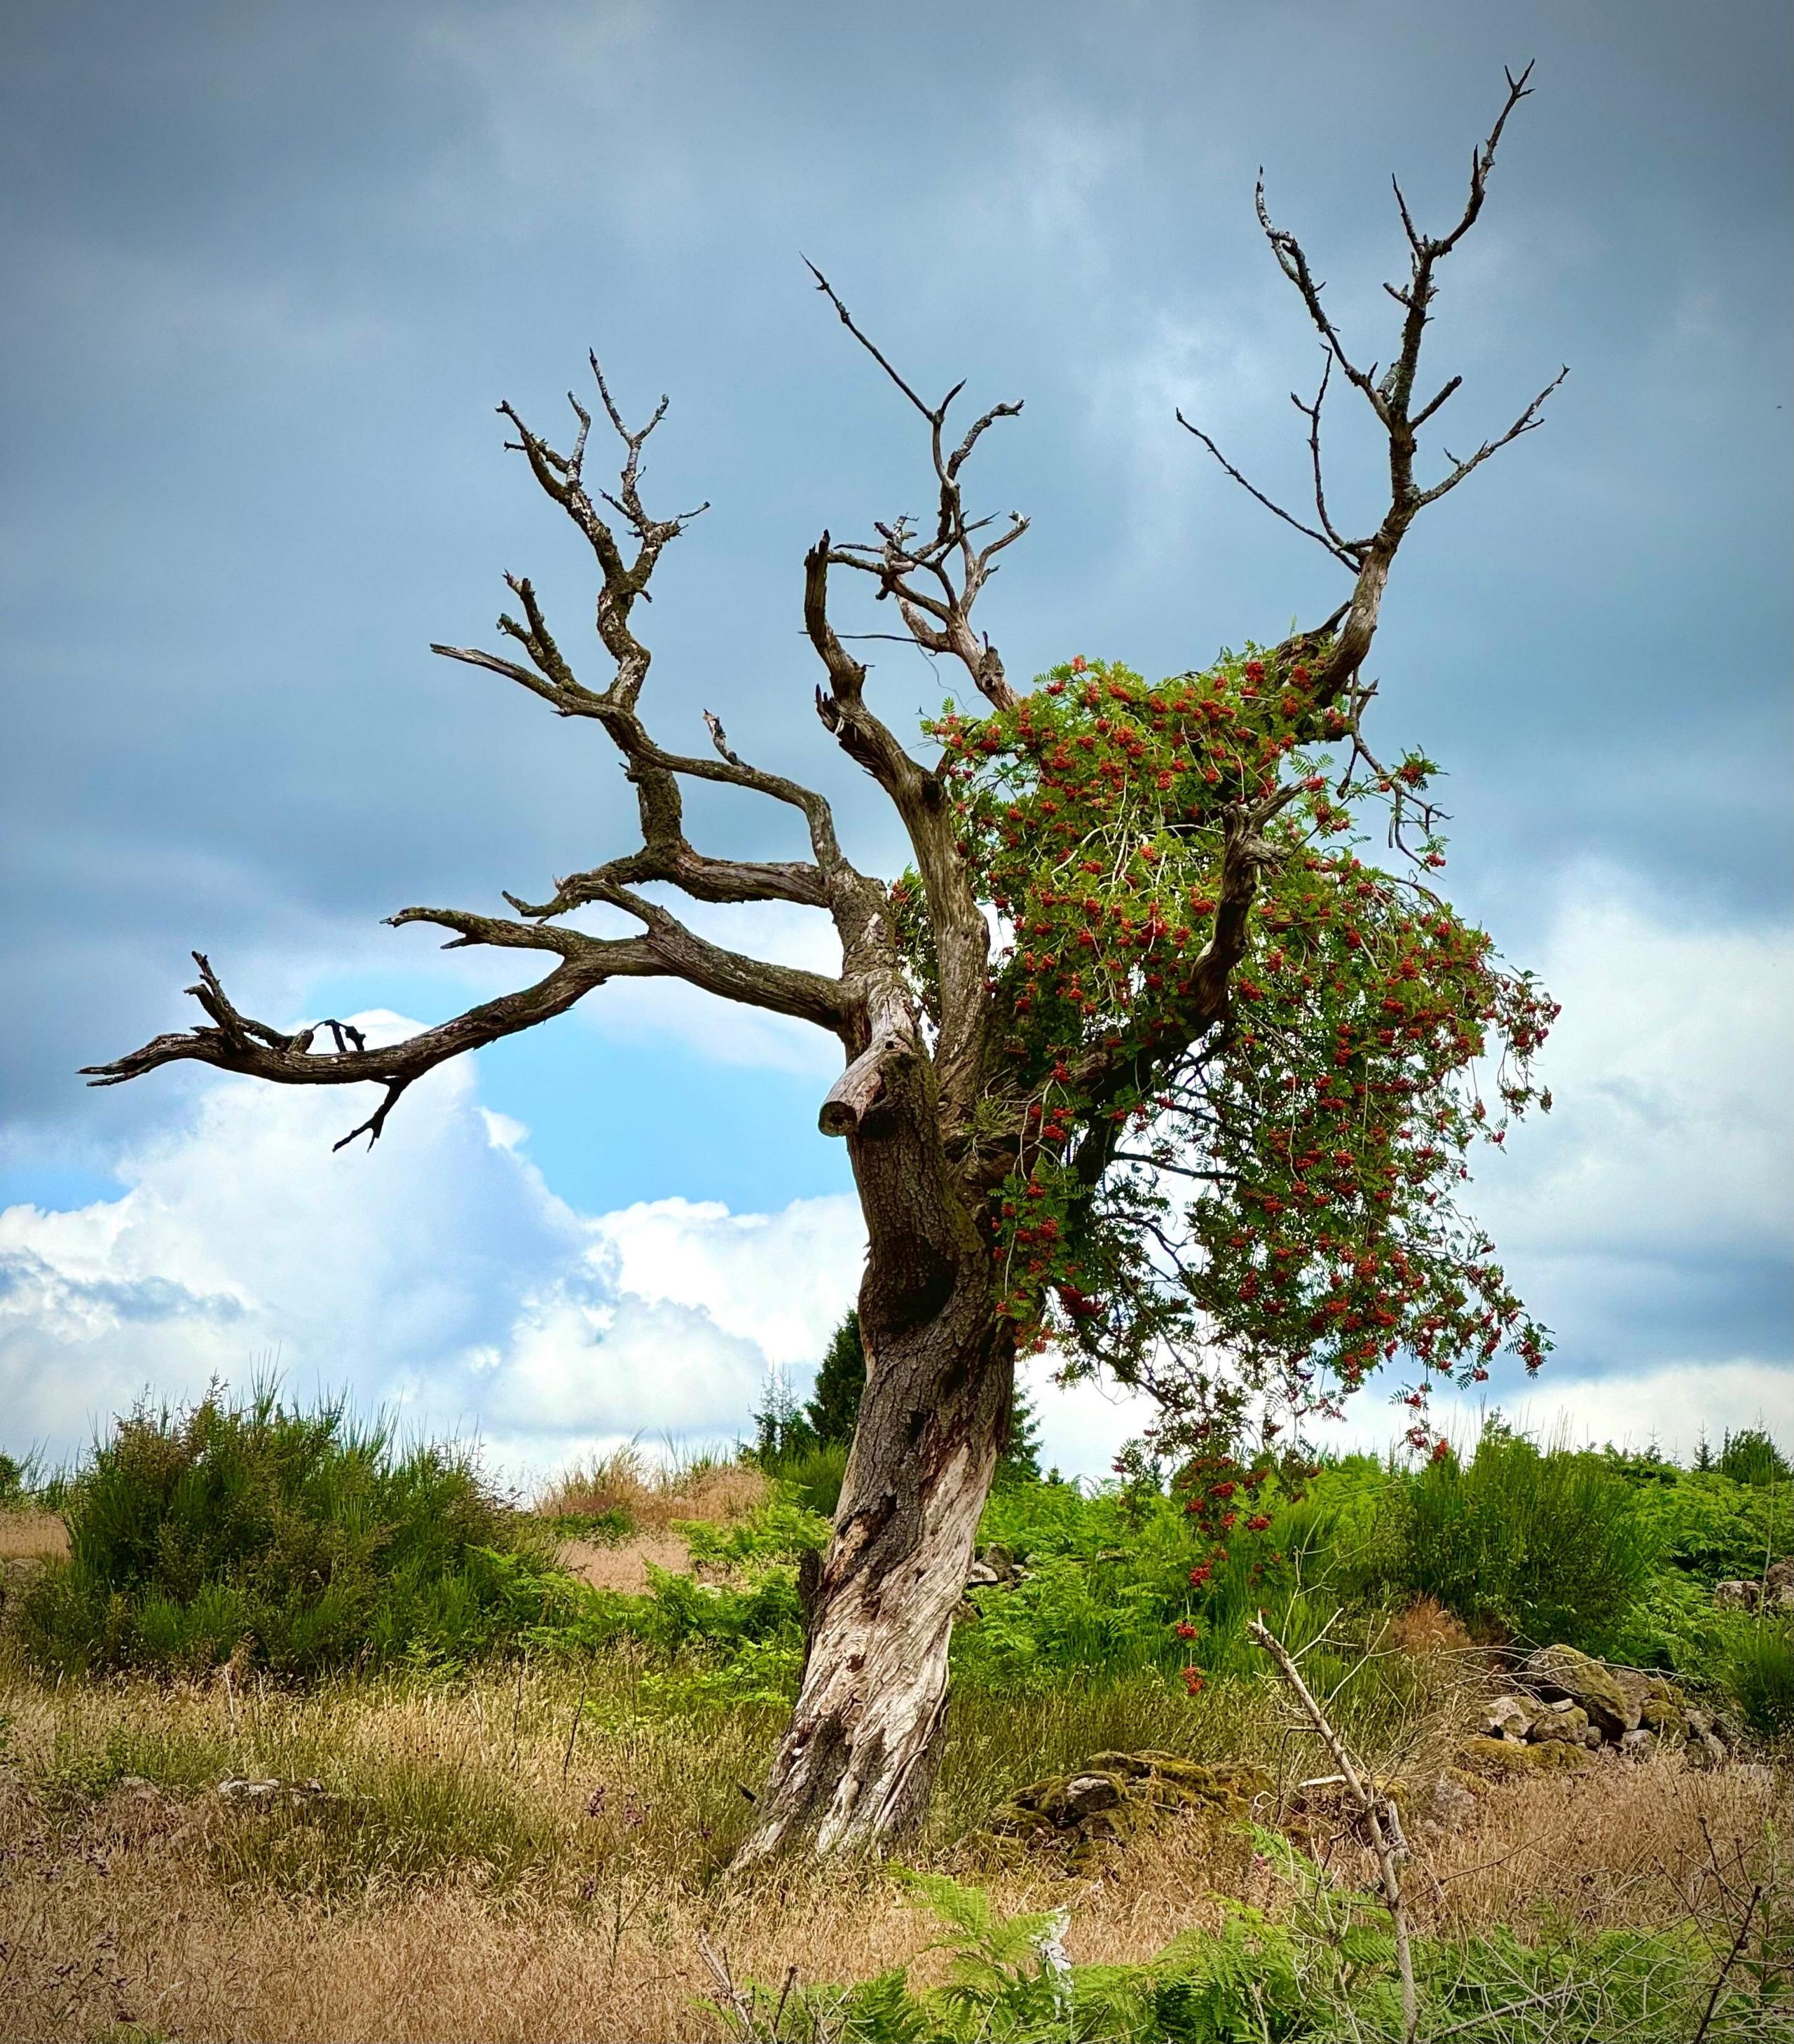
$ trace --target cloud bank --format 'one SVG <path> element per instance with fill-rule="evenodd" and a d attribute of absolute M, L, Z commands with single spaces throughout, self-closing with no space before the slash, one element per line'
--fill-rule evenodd
<path fill-rule="evenodd" d="M 144 1142 L 117 1166 L 123 1193 L 61 1212 L 21 1204 L 0 1214 L 0 1407 L 9 1447 L 35 1441 L 64 1456 L 139 1396 L 190 1397 L 215 1374 L 240 1384 L 259 1369 L 394 1407 L 413 1425 L 479 1433 L 501 1469 L 525 1477 L 624 1436 L 725 1442 L 742 1433 L 770 1366 L 801 1385 L 858 1285 L 864 1235 L 851 1196 L 800 1198 L 766 1214 L 672 1197 L 586 1215 L 556 1195 L 530 1158 L 528 1130 L 481 1102 L 479 1066 L 462 1061 L 420 1082 L 372 1151 L 330 1148 L 363 1109 L 350 1098 L 223 1080 L 194 1093 L 187 1120 Z M 1611 876 L 1588 874 L 1565 897 L 1541 963 L 1566 1011 L 1546 1056 L 1560 1106 L 1487 1166 L 1476 1195 L 1527 1297 L 1560 1332 L 1560 1350 L 1539 1383 L 1492 1385 L 1510 1415 L 1542 1430 L 1688 1450 L 1701 1430 L 1794 1420 L 1784 1320 L 1794 1100 L 1782 1051 L 1794 1028 L 1794 947 L 1785 937 L 1667 924 Z M 1138 1403 L 1086 1386 L 1060 1392 L 1034 1368 L 1048 1459 L 1069 1472 L 1099 1475 L 1145 1416 Z M 1761 1339 L 1739 1348 L 1736 1312 L 1716 1320 L 1703 1310 L 1717 1286 L 1761 1291 Z M 1397 1429 L 1373 1393 L 1337 1443 L 1381 1447 Z M 359 1019 L 377 1042 L 415 1025 L 379 1012 Z M 1443 1402 L 1439 1416 L 1461 1429 L 1474 1425 L 1474 1406 Z"/>
<path fill-rule="evenodd" d="M 65 1454 L 140 1395 L 190 1397 L 215 1374 L 236 1382 L 276 1369 L 299 1391 L 317 1384 L 393 1407 L 419 1427 L 479 1431 L 500 1465 L 520 1472 L 551 1467 L 590 1447 L 636 1433 L 729 1439 L 742 1430 L 769 1364 L 798 1365 L 816 1356 L 856 1287 L 862 1239 L 854 1203 L 841 1197 L 798 1200 L 774 1215 L 732 1215 L 719 1204 L 664 1199 L 594 1217 L 579 1215 L 551 1191 L 524 1151 L 526 1130 L 479 1105 L 476 1069 L 463 1062 L 432 1073 L 372 1152 L 332 1152 L 349 1112 L 343 1097 L 223 1081 L 200 1094 L 191 1120 L 121 1160 L 122 1196 L 63 1212 L 17 1206 L 0 1216 L 0 1401 L 8 1437 Z M 416 1025 L 378 1012 L 358 1018 L 375 1041 Z"/>

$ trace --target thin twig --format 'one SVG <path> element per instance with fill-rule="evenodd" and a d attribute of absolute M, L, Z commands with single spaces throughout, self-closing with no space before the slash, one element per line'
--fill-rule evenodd
<path fill-rule="evenodd" d="M 563 1757 L 563 1778 L 564 1783 L 567 1778 L 574 1751 L 578 1732 L 582 1719 L 586 1695 L 587 1676 L 582 1673 L 581 1690 L 570 1727 L 569 1736 Z"/>
<path fill-rule="evenodd" d="M 720 1958 L 701 1931 L 697 1938 L 700 1951 L 717 1985 L 719 1993 L 742 2027 L 744 2038 L 752 2038 L 755 2025 L 751 2001 L 734 1982 L 725 1948 Z"/>
<path fill-rule="evenodd" d="M 1761 1881 L 1754 1886 L 1745 1908 L 1735 1938 L 1719 1970 L 1700 2021 L 1690 2041 L 1690 2044 L 1702 2044 L 1708 2032 L 1727 1978 L 1746 1946 L 1756 1909 L 1765 1890 Z"/>

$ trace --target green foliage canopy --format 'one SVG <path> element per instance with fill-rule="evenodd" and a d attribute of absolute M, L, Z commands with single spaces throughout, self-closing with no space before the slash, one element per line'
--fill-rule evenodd
<path fill-rule="evenodd" d="M 1120 665 L 1074 660 L 1012 707 L 976 718 L 950 709 L 934 724 L 980 891 L 1010 932 L 993 963 L 1004 1090 L 1028 1096 L 1024 1129 L 987 1220 L 1008 1311 L 1025 1343 L 1057 1343 L 1075 1371 L 1102 1366 L 1158 1396 L 1166 1443 L 1236 1435 L 1250 1400 L 1265 1397 L 1300 1416 L 1331 1412 L 1373 1371 L 1404 1350 L 1422 1366 L 1411 1397 L 1421 1439 L 1427 1372 L 1480 1381 L 1504 1348 L 1536 1369 L 1549 1342 L 1510 1288 L 1487 1237 L 1455 1203 L 1473 1143 L 1504 1141 L 1508 1116 L 1548 1101 L 1531 1067 L 1556 1009 L 1528 975 L 1501 969 L 1487 936 L 1459 918 L 1431 884 L 1444 859 L 1427 788 L 1438 769 L 1418 753 L 1384 768 L 1366 751 L 1357 721 L 1366 692 L 1317 707 L 1304 664 L 1249 651 L 1153 686 Z M 1214 947 L 1244 928 L 1227 1020 L 1217 1032 L 1192 1029 Z M 933 965 L 916 882 L 897 886 L 917 990 L 934 999 Z M 1362 818 L 1380 808 L 1407 870 L 1389 873 L 1361 860 Z M 1223 864 L 1256 870 L 1256 901 L 1224 900 Z M 1249 863 L 1238 855 L 1250 804 L 1262 831 Z M 1492 1116 L 1477 1076 L 1491 1066 Z"/>

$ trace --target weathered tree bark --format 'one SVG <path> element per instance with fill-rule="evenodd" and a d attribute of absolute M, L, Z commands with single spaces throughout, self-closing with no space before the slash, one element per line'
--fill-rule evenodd
<path fill-rule="evenodd" d="M 932 1122 L 930 1073 L 912 1067 L 913 1101 L 901 1102 L 885 1132 L 850 1139 L 871 1247 L 859 1304 L 868 1372 L 831 1546 L 812 1594 L 801 1691 L 761 1800 L 759 1819 L 736 1863 L 750 1865 L 807 1838 L 819 1854 L 873 1849 L 921 1818 L 932 1790 L 947 1699 L 948 1641 L 1010 1415 L 1014 1362 L 1013 1324 L 997 1316 L 989 1253 L 947 1166 Z"/>

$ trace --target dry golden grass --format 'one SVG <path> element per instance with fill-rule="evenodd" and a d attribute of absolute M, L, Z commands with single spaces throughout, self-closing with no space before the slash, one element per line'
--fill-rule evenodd
<path fill-rule="evenodd" d="M 0 1511 L 0 1562 L 19 1559 L 58 1558 L 68 1554 L 67 1530 L 59 1515 L 33 1508 Z"/>
<path fill-rule="evenodd" d="M 0 1665 L 0 1719 L 11 1720 L 0 1785 L 0 2039 L 100 2038 L 127 2021 L 182 2039 L 695 2038 L 720 2034 L 698 1940 L 727 1951 L 737 1977 L 848 1981 L 901 1963 L 931 1978 L 940 1961 L 920 1955 L 935 1931 L 878 1872 L 791 1873 L 736 1888 L 717 1877 L 749 1815 L 738 1784 L 755 1782 L 780 1726 L 774 1710 L 654 1713 L 643 1708 L 640 1670 L 610 1658 L 589 1669 L 501 1669 L 443 1684 L 340 1683 L 307 1696 L 222 1682 L 169 1690 L 139 1681 L 46 1689 Z M 1430 1827 L 1416 1808 L 1415 1899 L 1423 1928 L 1462 1931 L 1530 1921 L 1541 1908 L 1587 1926 L 1677 1923 L 1711 1889 L 1711 1850 L 1761 1871 L 1785 1829 L 1788 1783 L 1762 1767 L 1697 1774 L 1665 1758 L 1488 1788 Z M 917 1857 L 989 1885 L 1003 1908 L 1068 1904 L 1075 1958 L 1143 1960 L 1184 1927 L 1216 1921 L 1221 1894 L 1281 1910 L 1290 1901 L 1242 1835 L 1173 1821 L 1071 1881 L 1048 1861 L 993 1858 L 965 1838 L 979 1797 L 1066 1762 L 1066 1741 L 1158 1742 L 1170 1736 L 1146 1696 L 1101 1720 L 1065 1698 L 966 1704 L 955 1727 L 937 1818 Z M 1254 1752 L 1284 1779 L 1304 1770 L 1266 1693 L 1188 1713 L 1190 1742 Z M 214 1789 L 227 1773 L 321 1778 L 336 1800 L 268 1813 L 232 1807 Z M 1316 1841 L 1348 1879 L 1362 1875 L 1350 1839 Z"/>
<path fill-rule="evenodd" d="M 1392 1617 L 1381 1635 L 1381 1643 L 1411 1655 L 1423 1656 L 1444 1652 L 1462 1652 L 1472 1647 L 1472 1637 L 1458 1619 L 1431 1596 L 1422 1596 Z"/>
<path fill-rule="evenodd" d="M 639 1533 L 662 1532 L 674 1520 L 698 1520 L 729 1523 L 769 1499 L 772 1487 L 760 1471 L 746 1464 L 708 1458 L 654 1464 L 636 1443 L 629 1443 L 592 1463 L 572 1468 L 540 1498 L 536 1509 L 547 1516 L 594 1516 L 620 1510 Z"/>
<path fill-rule="evenodd" d="M 675 1572 L 689 1572 L 691 1562 L 687 1544 L 678 1535 L 668 1532 L 643 1535 L 615 1544 L 577 1539 L 563 1543 L 555 1552 L 559 1564 L 595 1589 L 640 1594 L 649 1589 L 649 1566 Z"/>
<path fill-rule="evenodd" d="M 695 1520 L 726 1524 L 740 1518 L 771 1496 L 771 1485 L 758 1469 L 710 1458 L 656 1464 L 632 1442 L 590 1465 L 574 1467 L 540 1499 L 536 1508 L 542 1516 L 595 1518 L 620 1512 L 632 1530 L 620 1541 L 572 1539 L 557 1550 L 559 1562 L 594 1588 L 637 1594 L 649 1588 L 649 1567 L 683 1572 L 691 1569 L 689 1547 L 672 1527 L 676 1522 Z"/>
<path fill-rule="evenodd" d="M 129 1791 L 101 1804 L 82 1826 L 36 1834 L 41 1863 L 0 1899 L 14 1997 L 0 2016 L 0 2038 L 92 2037 L 127 2019 L 189 2039 L 520 2039 L 576 2037 L 669 2041 L 718 2035 L 699 1938 L 727 1953 L 737 1977 L 777 1981 L 793 1965 L 802 1981 L 861 1979 L 898 1964 L 928 1979 L 939 1964 L 921 1953 L 933 1931 L 877 1873 L 793 1876 L 747 1889 L 705 1888 L 619 1862 L 578 1902 L 490 1896 L 471 1881 L 381 1891 L 348 1906 L 302 1897 L 234 1896 L 206 1874 L 205 1831 L 264 1819 L 135 1799 Z M 1773 1788 L 1748 1777 L 1686 1776 L 1671 1762 L 1592 1777 L 1568 1810 L 1556 1785 L 1529 1783 L 1492 1791 L 1474 1823 L 1430 1860 L 1446 1906 L 1420 1912 L 1458 1930 L 1518 1920 L 1546 1903 L 1588 1925 L 1678 1920 L 1686 1906 L 1665 1867 L 1698 1881 L 1708 1862 L 1701 1819 L 1722 1851 L 1751 1846 L 1777 1808 Z M 1116 1856 L 1098 1877 L 1073 1885 L 1026 1873 L 994 1874 L 989 1884 L 1007 1908 L 1069 1904 L 1074 1958 L 1121 1961 L 1148 1958 L 1178 1929 L 1217 1919 L 1217 1893 L 1237 1893 L 1275 1911 L 1288 1898 L 1233 1844 L 1192 1824 L 1175 1827 Z"/>

